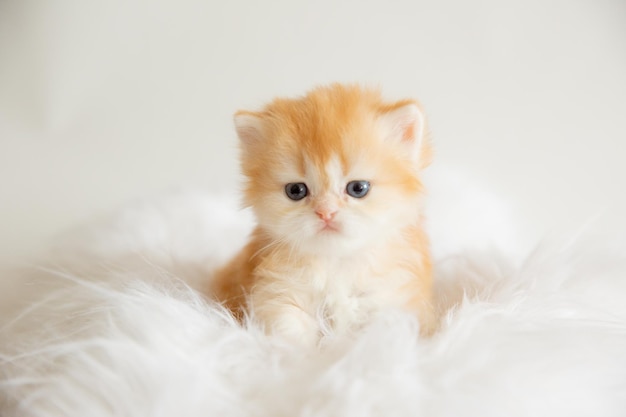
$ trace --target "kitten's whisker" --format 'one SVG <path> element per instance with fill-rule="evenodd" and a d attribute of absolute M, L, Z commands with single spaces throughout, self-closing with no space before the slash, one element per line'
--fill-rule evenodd
<path fill-rule="evenodd" d="M 261 253 L 270 248 L 276 246 L 287 243 L 286 242 L 286 238 L 281 238 L 283 239 L 273 240 L 268 244 L 256 251 L 250 258 L 251 261 L 253 259 Z"/>

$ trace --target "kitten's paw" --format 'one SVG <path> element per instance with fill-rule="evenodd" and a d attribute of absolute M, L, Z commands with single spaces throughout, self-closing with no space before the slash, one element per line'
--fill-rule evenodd
<path fill-rule="evenodd" d="M 285 340 L 291 343 L 307 346 L 316 346 L 320 340 L 321 334 L 320 328 L 314 318 L 309 315 L 301 309 L 295 307 L 292 307 L 281 310 L 280 314 L 272 314 L 270 317 L 266 316 L 263 319 L 267 333 Z"/>
<path fill-rule="evenodd" d="M 306 317 L 304 320 L 300 317 L 288 316 L 284 316 L 275 321 L 271 326 L 271 334 L 272 334 L 285 339 L 291 342 L 307 346 L 315 346 L 319 342 L 321 335 L 319 328 L 311 317 Z"/>

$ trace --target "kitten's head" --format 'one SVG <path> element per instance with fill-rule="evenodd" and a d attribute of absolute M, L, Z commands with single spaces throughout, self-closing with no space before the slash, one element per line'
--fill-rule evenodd
<path fill-rule="evenodd" d="M 392 234 L 399 233 L 407 225 L 418 221 L 422 185 L 418 177 L 420 169 L 429 163 L 430 148 L 427 140 L 425 120 L 418 104 L 410 99 L 394 103 L 384 103 L 377 90 L 335 84 L 313 90 L 304 97 L 295 99 L 276 99 L 259 112 L 240 111 L 235 116 L 235 124 L 241 144 L 242 168 L 246 179 L 245 202 L 254 209 L 260 226 L 274 239 L 305 252 L 345 254 L 383 241 Z"/>

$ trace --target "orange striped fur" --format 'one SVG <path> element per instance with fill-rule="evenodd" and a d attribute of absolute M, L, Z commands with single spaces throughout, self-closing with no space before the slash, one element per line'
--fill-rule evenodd
<path fill-rule="evenodd" d="M 428 130 L 419 104 L 410 99 L 386 104 L 377 90 L 350 85 L 333 84 L 315 89 L 303 97 L 292 99 L 276 99 L 258 112 L 241 111 L 234 116 L 241 147 L 241 166 L 246 179 L 244 202 L 253 209 L 259 223 L 247 246 L 215 276 L 212 291 L 238 316 L 249 310 L 265 325 L 267 331 L 305 342 L 316 342 L 322 334 L 321 321 L 329 331 L 342 332 L 355 329 L 372 319 L 375 314 L 390 309 L 400 309 L 418 314 L 423 334 L 429 334 L 435 326 L 432 304 L 431 269 L 427 238 L 422 227 L 421 208 L 423 189 L 419 172 L 431 162 Z M 368 181 L 371 187 L 365 196 L 357 199 L 347 193 L 347 184 L 352 181 Z M 288 183 L 305 183 L 308 190 L 306 197 L 296 201 L 288 197 L 285 188 Z"/>

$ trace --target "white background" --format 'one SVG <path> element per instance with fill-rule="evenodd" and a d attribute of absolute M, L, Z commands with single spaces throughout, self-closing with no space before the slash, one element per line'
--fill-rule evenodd
<path fill-rule="evenodd" d="M 232 125 L 232 113 L 239 108 L 254 109 L 275 96 L 301 94 L 317 84 L 335 81 L 380 85 L 388 98 L 416 97 L 422 101 L 430 119 L 436 150 L 436 165 L 451 167 L 488 187 L 510 205 L 527 222 L 526 231 L 533 239 L 553 231 L 574 229 L 599 214 L 598 225 L 624 232 L 626 203 L 626 3 L 619 0 L 560 1 L 506 0 L 458 1 L 260 1 L 134 0 L 124 1 L 0 0 L 0 261 L 14 260 L 44 247 L 60 232 L 134 199 L 179 186 L 196 186 L 237 193 L 236 141 Z"/>

